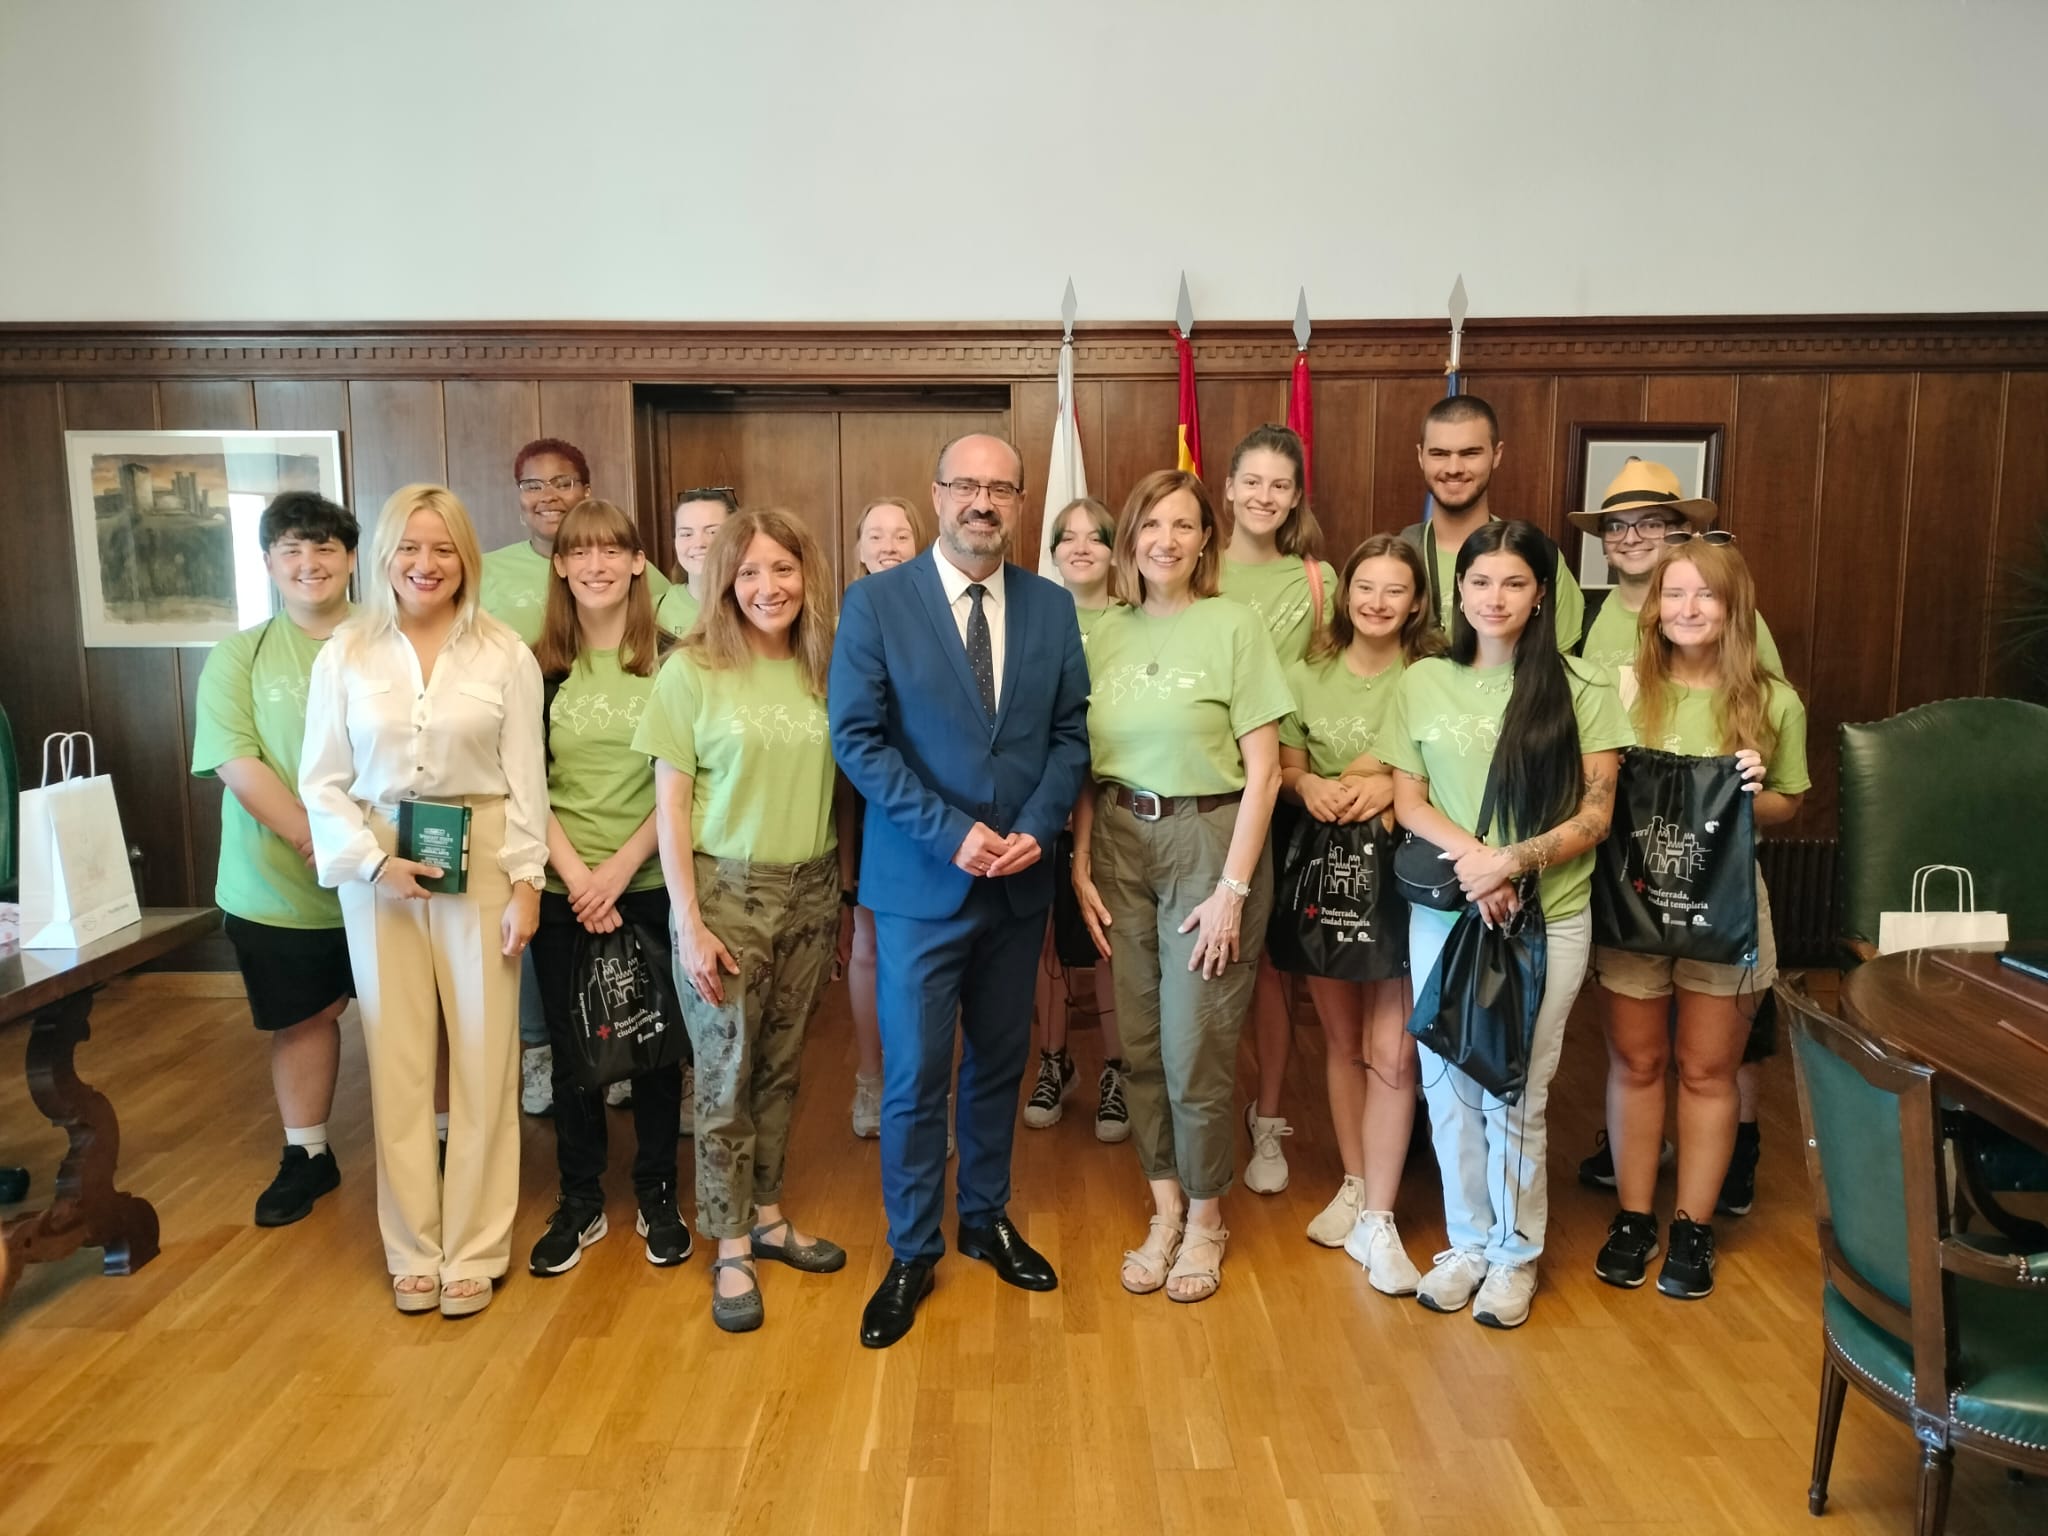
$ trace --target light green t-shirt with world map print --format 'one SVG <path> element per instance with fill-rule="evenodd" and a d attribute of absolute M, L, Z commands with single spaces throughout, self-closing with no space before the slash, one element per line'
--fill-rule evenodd
<path fill-rule="evenodd" d="M 632 741 L 633 750 L 665 761 L 692 777 L 692 847 L 713 856 L 779 864 L 805 863 L 838 846 L 833 820 L 834 769 L 825 701 L 807 691 L 797 661 L 755 659 L 742 669 L 710 669 L 680 650 L 660 668 L 651 702 Z"/>
<path fill-rule="evenodd" d="M 1091 686 L 1088 720 L 1094 777 L 1167 796 L 1224 794 L 1241 790 L 1247 781 L 1238 738 L 1289 713 L 1294 704 L 1265 626 L 1250 606 L 1206 598 L 1169 617 L 1153 618 L 1137 607 L 1114 607 L 1095 623 L 1087 649 Z"/>
<path fill-rule="evenodd" d="M 633 750 L 635 736 L 655 687 L 656 674 L 643 677 L 623 670 L 616 649 L 584 651 L 550 702 L 547 739 L 550 756 L 548 779 L 550 809 L 579 858 L 592 869 L 624 847 L 655 809 L 653 766 L 646 754 Z M 658 851 L 628 881 L 629 892 L 659 888 L 663 880 Z M 563 894 L 567 889 L 551 867 L 547 875 L 548 889 Z"/>
<path fill-rule="evenodd" d="M 1666 705 L 1657 741 L 1644 739 L 1644 712 L 1642 699 L 1630 709 L 1630 723 L 1639 744 L 1675 754 L 1702 757 L 1728 755 L 1713 709 L 1717 690 L 1693 688 L 1669 682 Z M 1811 788 L 1806 746 L 1807 714 L 1796 692 L 1788 684 L 1772 680 L 1764 712 L 1776 740 L 1767 759 L 1763 788 L 1788 795 L 1803 794 Z"/>
<path fill-rule="evenodd" d="M 1427 658 L 1406 669 L 1400 680 L 1393 707 L 1379 737 L 1379 756 L 1388 766 L 1428 779 L 1431 804 L 1469 831 L 1477 826 L 1487 777 L 1513 683 L 1513 663 L 1485 669 L 1461 667 L 1445 658 Z M 1614 686 L 1596 669 L 1576 658 L 1565 658 L 1582 755 L 1633 746 L 1634 737 Z M 1541 902 L 1547 918 L 1563 919 L 1584 910 L 1589 900 L 1594 853 L 1590 851 L 1544 870 L 1540 877 Z M 1498 814 L 1485 842 L 1501 847 L 1519 839 L 1502 834 Z"/>
<path fill-rule="evenodd" d="M 549 582 L 553 575 L 552 560 L 534 550 L 529 540 L 523 540 L 485 553 L 482 560 L 482 575 L 478 600 L 483 610 L 512 628 L 529 648 L 538 641 L 544 620 Z M 644 571 L 651 599 L 658 605 L 671 585 L 650 560 Z"/>
<path fill-rule="evenodd" d="M 1302 558 L 1285 556 L 1263 563 L 1242 563 L 1225 556 L 1220 563 L 1220 595 L 1251 607 L 1261 616 L 1282 666 L 1302 659 L 1314 634 L 1313 594 Z M 1323 594 L 1322 622 L 1327 624 L 1332 613 L 1337 582 L 1336 572 L 1326 562 L 1318 562 Z"/>
<path fill-rule="evenodd" d="M 263 762 L 296 798 L 311 668 L 325 641 L 307 634 L 281 613 L 216 645 L 206 660 L 197 691 L 192 770 L 195 776 L 213 778 L 222 764 L 243 757 Z M 297 930 L 339 929 L 343 922 L 337 892 L 322 887 L 297 849 L 256 820 L 230 792 L 223 796 L 215 903 L 224 911 L 251 922 Z"/>
<path fill-rule="evenodd" d="M 1342 654 L 1320 662 L 1299 661 L 1284 669 L 1296 707 L 1280 724 L 1281 745 L 1308 752 L 1311 773 L 1333 779 L 1362 754 L 1378 754 L 1377 743 L 1405 665 L 1398 658 L 1388 669 L 1367 679 L 1352 671 Z"/>

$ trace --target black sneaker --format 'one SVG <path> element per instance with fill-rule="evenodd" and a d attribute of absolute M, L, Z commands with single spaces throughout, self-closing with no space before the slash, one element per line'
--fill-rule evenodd
<path fill-rule="evenodd" d="M 1730 1162 L 1715 1208 L 1717 1214 L 1731 1216 L 1746 1215 L 1752 1208 L 1755 1196 L 1755 1179 L 1760 1150 L 1759 1127 L 1754 1121 L 1738 1124 L 1737 1136 Z"/>
<path fill-rule="evenodd" d="M 1609 1284 L 1624 1288 L 1638 1288 L 1645 1282 L 1647 1264 L 1659 1251 L 1656 1219 L 1653 1213 L 1622 1210 L 1612 1221 L 1607 1239 L 1596 1257 L 1595 1268 L 1599 1278 Z"/>
<path fill-rule="evenodd" d="M 545 1233 L 536 1243 L 530 1255 L 529 1268 L 532 1275 L 544 1277 L 561 1274 L 575 1267 L 580 1260 L 582 1249 L 602 1239 L 609 1230 L 602 1209 L 591 1210 L 559 1201 Z"/>
<path fill-rule="evenodd" d="M 313 1157 L 302 1146 L 286 1145 L 277 1174 L 256 1202 L 254 1220 L 258 1227 L 280 1227 L 298 1222 L 310 1214 L 318 1198 L 336 1188 L 339 1182 L 338 1166 L 330 1147 Z"/>
<path fill-rule="evenodd" d="M 1098 1104 L 1095 1122 L 1095 1135 L 1099 1141 L 1107 1143 L 1121 1142 L 1127 1138 L 1130 1130 L 1125 1085 L 1128 1068 L 1120 1058 L 1106 1059 L 1098 1081 Z"/>
<path fill-rule="evenodd" d="M 1667 1296 L 1688 1300 L 1704 1298 L 1713 1291 L 1715 1266 L 1714 1235 L 1711 1225 L 1693 1222 L 1681 1211 L 1675 1216 L 1670 1228 L 1669 1245 L 1657 1282 L 1658 1290 Z"/>
<path fill-rule="evenodd" d="M 0 1167 L 0 1205 L 19 1203 L 26 1198 L 30 1187 L 30 1174 L 26 1168 L 15 1166 Z"/>
<path fill-rule="evenodd" d="M 1596 1132 L 1596 1150 L 1579 1164 L 1578 1181 L 1585 1186 L 1612 1189 L 1617 1186 L 1617 1177 L 1613 1161 L 1611 1145 L 1606 1130 Z M 1662 1141 L 1659 1158 L 1659 1170 L 1668 1169 L 1675 1163 L 1676 1148 L 1669 1139 Z"/>
<path fill-rule="evenodd" d="M 1026 1126 L 1033 1128 L 1047 1128 L 1057 1123 L 1062 1116 L 1064 1100 L 1074 1084 L 1077 1071 L 1070 1055 L 1065 1049 L 1055 1052 L 1041 1051 L 1036 1082 L 1023 1112 L 1023 1120 Z"/>
<path fill-rule="evenodd" d="M 692 1234 L 679 1213 L 673 1187 L 663 1186 L 659 1191 L 641 1200 L 636 1221 L 636 1233 L 644 1239 L 646 1256 L 650 1264 L 660 1267 L 675 1267 L 686 1261 L 693 1251 Z"/>

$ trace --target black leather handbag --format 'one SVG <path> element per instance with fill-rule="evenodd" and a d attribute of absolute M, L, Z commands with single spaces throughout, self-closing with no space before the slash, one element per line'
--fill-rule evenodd
<path fill-rule="evenodd" d="M 1407 1027 L 1412 1036 L 1504 1104 L 1514 1105 L 1526 1090 L 1534 1025 L 1543 1000 L 1547 971 L 1547 935 L 1536 874 L 1518 881 L 1519 910 L 1501 925 L 1489 926 L 1476 906 L 1468 904 L 1455 923 L 1433 971 L 1423 985 Z"/>
<path fill-rule="evenodd" d="M 1455 912 L 1466 904 L 1454 868 L 1454 861 L 1444 857 L 1445 849 L 1411 832 L 1406 832 L 1394 848 L 1391 863 L 1393 882 L 1399 895 L 1410 904 L 1440 911 Z M 1492 819 L 1497 779 L 1497 765 L 1490 767 L 1482 800 L 1477 835 L 1483 840 Z"/>

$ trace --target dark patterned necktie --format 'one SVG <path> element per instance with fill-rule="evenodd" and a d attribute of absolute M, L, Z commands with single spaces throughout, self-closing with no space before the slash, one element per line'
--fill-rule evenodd
<path fill-rule="evenodd" d="M 972 583 L 966 589 L 973 603 L 966 628 L 966 650 L 971 670 L 975 678 L 985 712 L 993 717 L 996 707 L 995 684 L 993 670 L 991 634 L 982 603 L 988 590 L 982 583 Z"/>

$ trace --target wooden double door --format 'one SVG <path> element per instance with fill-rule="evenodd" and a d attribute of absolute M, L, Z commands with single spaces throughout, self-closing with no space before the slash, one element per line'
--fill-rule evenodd
<path fill-rule="evenodd" d="M 670 561 L 670 515 L 679 492 L 691 487 L 731 485 L 744 507 L 781 507 L 803 520 L 831 556 L 842 588 L 856 573 L 853 554 L 855 524 L 862 507 L 879 496 L 898 496 L 928 509 L 936 455 L 949 440 L 975 431 L 1010 436 L 1011 416 L 1008 387 L 928 393 L 897 390 L 809 392 L 742 391 L 678 388 L 649 391 L 641 404 L 652 499 L 651 508 L 666 566 Z"/>

